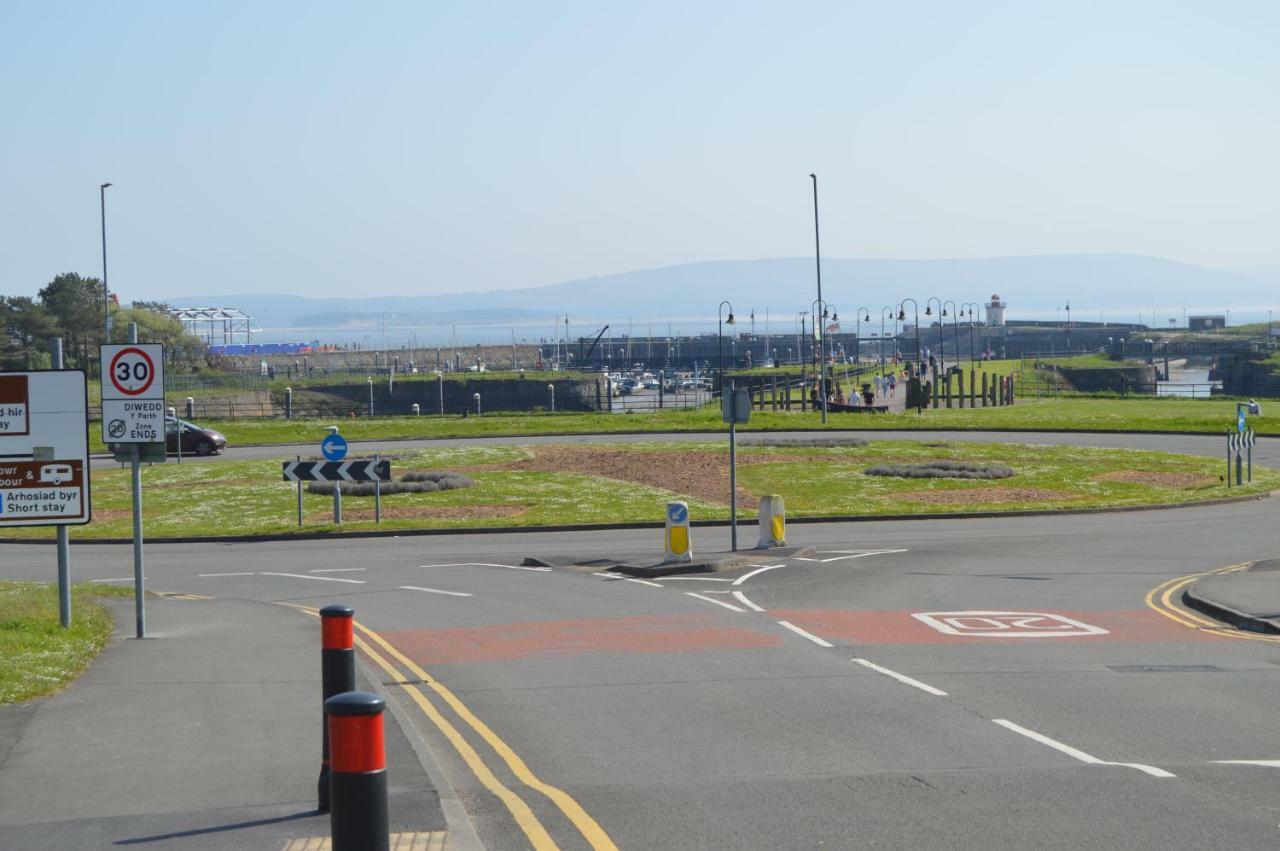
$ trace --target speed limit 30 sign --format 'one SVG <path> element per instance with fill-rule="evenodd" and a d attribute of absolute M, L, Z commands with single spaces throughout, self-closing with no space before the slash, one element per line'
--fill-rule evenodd
<path fill-rule="evenodd" d="M 101 346 L 102 380 L 102 439 L 107 444 L 160 443 L 165 441 L 164 414 L 163 346 L 159 344 L 124 344 Z"/>

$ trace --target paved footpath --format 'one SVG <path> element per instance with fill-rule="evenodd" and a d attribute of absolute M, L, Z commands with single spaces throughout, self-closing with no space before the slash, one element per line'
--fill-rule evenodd
<path fill-rule="evenodd" d="M 132 600 L 113 600 L 118 628 L 111 644 L 74 685 L 49 699 L 0 708 L 0 849 L 84 849 L 135 845 L 155 849 L 274 849 L 311 846 L 298 841 L 328 835 L 328 816 L 315 810 L 320 756 L 319 622 L 299 610 L 248 600 L 148 599 L 148 640 L 134 640 Z M 386 724 L 392 831 L 418 834 L 416 848 L 442 846 L 445 826 L 437 792 L 408 740 L 389 713 Z M 358 672 L 359 688 L 372 685 Z"/>

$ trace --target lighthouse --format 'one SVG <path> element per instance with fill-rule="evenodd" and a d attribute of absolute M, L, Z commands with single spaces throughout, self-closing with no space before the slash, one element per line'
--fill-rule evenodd
<path fill-rule="evenodd" d="M 998 294 L 993 294 L 989 302 L 985 305 L 986 309 L 986 325 L 990 327 L 1003 327 L 1005 323 L 1004 311 L 1006 306 Z"/>

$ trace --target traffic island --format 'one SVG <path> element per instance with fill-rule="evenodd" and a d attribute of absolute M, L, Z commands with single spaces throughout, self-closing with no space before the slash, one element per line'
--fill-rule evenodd
<path fill-rule="evenodd" d="M 696 555 L 692 561 L 666 563 L 653 554 L 586 559 L 569 555 L 528 556 L 521 562 L 522 566 L 580 570 L 584 572 L 611 573 L 639 578 L 658 578 L 668 576 L 722 572 L 808 554 L 813 547 L 790 546 L 755 550 L 742 550 L 735 552 L 715 552 Z"/>
<path fill-rule="evenodd" d="M 1280 634 L 1280 559 L 1270 559 L 1256 562 L 1243 570 L 1206 576 L 1189 585 L 1183 592 L 1183 602 L 1189 607 L 1243 630 L 1269 634 Z"/>

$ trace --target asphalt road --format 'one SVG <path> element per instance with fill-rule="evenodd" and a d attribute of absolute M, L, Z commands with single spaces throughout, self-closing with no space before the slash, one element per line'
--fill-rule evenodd
<path fill-rule="evenodd" d="M 661 550 L 654 530 L 148 547 L 150 588 L 242 600 L 353 604 L 403 713 L 426 739 L 489 848 L 637 848 L 1121 848 L 1268 847 L 1280 839 L 1280 807 L 1272 785 L 1280 760 L 1280 646 L 1259 636 L 1210 634 L 1150 593 L 1177 577 L 1247 560 L 1276 557 L 1277 500 L 1129 514 L 793 526 L 790 543 L 812 545 L 814 552 L 712 576 L 639 582 L 572 569 L 520 570 L 525 555 L 620 556 Z M 1185 436 L 912 433 L 863 436 L 1105 445 L 1218 455 L 1222 439 Z M 76 577 L 128 583 L 128 546 L 75 545 Z M 53 578 L 53 552 L 48 546 L 4 545 L 0 577 Z M 695 530 L 694 547 L 703 551 L 727 549 L 727 529 Z M 645 435 L 498 440 L 492 442 L 662 440 Z M 1280 466 L 1280 441 L 1264 440 L 1254 461 Z M 229 457 L 293 454 L 292 447 L 235 450 Z M 386 451 L 414 444 L 380 443 L 360 447 Z"/>

